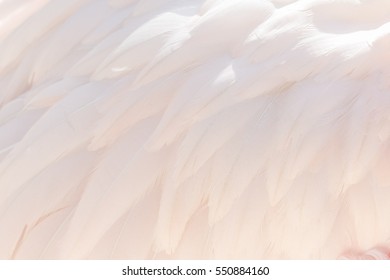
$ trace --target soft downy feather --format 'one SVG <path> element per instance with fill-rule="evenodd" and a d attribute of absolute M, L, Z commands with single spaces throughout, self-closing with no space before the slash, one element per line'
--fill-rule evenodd
<path fill-rule="evenodd" d="M 387 0 L 365 1 L 298 0 L 182 1 L 100 0 L 68 1 L 35 0 L 31 1 L 0 1 L 0 259 L 147 259 L 202 259 L 253 258 L 272 259 L 387 258 L 390 235 L 390 159 L 390 54 L 390 5 Z"/>

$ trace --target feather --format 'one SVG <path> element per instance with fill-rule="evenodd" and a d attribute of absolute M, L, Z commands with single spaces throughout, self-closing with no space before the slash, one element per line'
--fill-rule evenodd
<path fill-rule="evenodd" d="M 390 164 L 390 84 L 389 51 L 390 47 L 389 2 L 385 0 L 361 1 L 305 0 L 210 0 L 156 1 L 152 0 L 0 1 L 0 259 L 274 259 L 387 258 L 390 251 L 390 178 L 388 171 Z"/>

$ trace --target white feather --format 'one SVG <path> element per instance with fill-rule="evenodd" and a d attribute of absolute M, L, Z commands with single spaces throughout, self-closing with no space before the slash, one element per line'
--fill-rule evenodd
<path fill-rule="evenodd" d="M 81 0 L 0 1 L 0 258 L 34 259 L 81 258 L 143 259 L 148 258 L 226 259 L 253 258 L 283 259 L 336 258 L 343 256 L 355 258 L 385 258 L 390 256 L 390 175 L 390 93 L 390 3 L 386 0 L 365 1 L 301 0 L 207 0 L 203 1 L 187 0 Z"/>

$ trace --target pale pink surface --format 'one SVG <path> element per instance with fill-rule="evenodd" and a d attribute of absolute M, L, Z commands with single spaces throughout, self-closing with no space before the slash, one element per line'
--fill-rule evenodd
<path fill-rule="evenodd" d="M 0 258 L 49 259 L 95 258 L 134 259 L 157 258 L 247 258 L 280 259 L 389 258 L 390 216 L 390 2 L 386 0 L 361 1 L 301 0 L 296 1 L 224 0 L 56 0 L 2 0 L 0 7 Z"/>

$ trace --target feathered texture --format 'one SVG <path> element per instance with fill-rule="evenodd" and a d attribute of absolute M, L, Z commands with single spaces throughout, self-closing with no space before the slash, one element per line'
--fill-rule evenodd
<path fill-rule="evenodd" d="M 386 247 L 390 239 L 390 2 L 386 0 L 227 0 L 29 0 L 2 0 L 0 7 L 0 258 L 34 259 L 85 258 L 143 259 L 148 258 L 241 258 L 294 259 L 351 257 L 368 250 L 362 257 L 389 258 Z"/>

